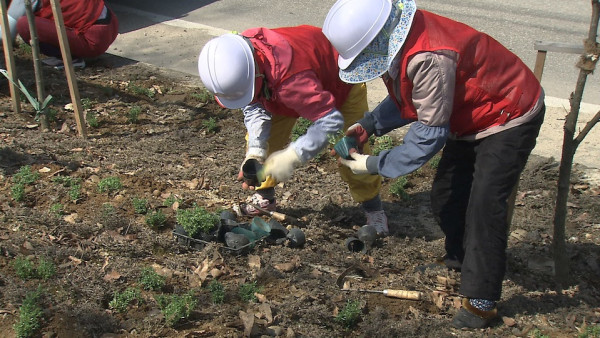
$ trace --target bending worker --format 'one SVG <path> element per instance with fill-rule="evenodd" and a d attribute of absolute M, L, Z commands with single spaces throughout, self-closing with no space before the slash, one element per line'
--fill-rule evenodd
<path fill-rule="evenodd" d="M 379 136 L 401 126 L 411 123 L 403 144 L 374 156 L 352 153 L 352 160 L 342 160 L 355 174 L 377 174 L 392 178 L 408 174 L 420 167 L 444 147 L 431 192 L 432 209 L 445 235 L 445 257 L 440 261 L 461 271 L 460 293 L 464 296 L 463 305 L 452 321 L 452 326 L 471 328 L 486 327 L 497 316 L 496 303 L 500 298 L 506 265 L 507 229 L 507 200 L 535 144 L 545 111 L 543 90 L 534 75 L 519 58 L 491 37 L 464 24 L 416 8 L 414 0 L 338 0 L 328 13 L 323 28 L 324 33 L 340 54 L 338 61 L 341 79 L 349 83 L 361 83 L 381 76 L 390 94 L 369 114 L 359 121 L 359 126 L 346 131 L 363 143 L 372 134 Z"/>
<path fill-rule="evenodd" d="M 310 26 L 300 26 L 273 29 L 261 28 L 248 29 L 241 34 L 227 34 L 211 40 L 204 46 L 199 56 L 199 71 L 201 79 L 206 88 L 216 95 L 216 99 L 222 106 L 232 109 L 242 108 L 247 134 L 247 147 L 244 163 L 253 158 L 263 163 L 267 180 L 257 187 L 242 185 L 246 189 L 256 189 L 248 204 L 244 205 L 243 211 L 251 216 L 260 213 L 251 204 L 275 211 L 275 184 L 291 178 L 294 169 L 312 159 L 328 145 L 328 137 L 353 124 L 368 110 L 365 84 L 350 85 L 338 78 L 337 54 L 319 28 Z M 367 223 L 374 226 L 381 235 L 388 235 L 387 219 L 379 195 L 381 177 L 365 174 L 353 174 L 348 168 L 340 166 L 341 177 L 348 183 L 353 200 L 361 203 L 366 215 Z M 312 122 L 306 133 L 293 142 L 289 143 L 291 131 L 299 116 Z"/>

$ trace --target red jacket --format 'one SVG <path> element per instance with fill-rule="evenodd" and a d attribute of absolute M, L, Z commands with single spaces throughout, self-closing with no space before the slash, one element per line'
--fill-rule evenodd
<path fill-rule="evenodd" d="M 105 5 L 104 0 L 60 0 L 60 5 L 65 26 L 66 27 L 74 30 L 78 33 L 83 33 L 97 21 Z M 43 0 L 41 9 L 36 14 L 36 16 L 49 19 L 53 19 L 53 14 L 50 0 Z"/>
<path fill-rule="evenodd" d="M 242 35 L 248 37 L 256 50 L 256 61 L 261 73 L 265 71 L 268 89 L 271 96 L 268 100 L 264 95 L 260 95 L 258 99 L 265 109 L 274 114 L 296 117 L 300 116 L 298 112 L 283 103 L 278 90 L 285 81 L 300 73 L 308 71 L 314 72 L 321 88 L 316 90 L 329 92 L 333 95 L 326 95 L 326 102 L 313 102 L 320 97 L 312 96 L 292 98 L 286 97 L 285 101 L 295 100 L 298 105 L 306 104 L 308 106 L 318 107 L 310 119 L 314 121 L 331 111 L 334 107 L 339 109 L 346 100 L 352 86 L 340 80 L 338 73 L 337 59 L 338 54 L 318 27 L 304 25 L 302 26 L 271 29 L 263 28 L 255 28 L 244 31 Z M 309 95 L 310 90 L 306 90 Z"/>
<path fill-rule="evenodd" d="M 399 107 L 404 119 L 417 119 L 416 109 L 412 103 L 412 83 L 406 73 L 408 61 L 417 53 L 441 50 L 450 50 L 459 54 L 457 67 L 453 109 L 450 119 L 450 131 L 457 136 L 474 134 L 493 126 L 500 125 L 531 110 L 536 103 L 542 90 L 539 82 L 529 68 L 515 55 L 491 37 L 464 24 L 421 10 L 417 10 L 407 39 L 401 50 L 399 73 L 395 80 L 387 77 L 386 86 Z M 400 101 L 394 94 L 392 81 L 400 81 Z"/>

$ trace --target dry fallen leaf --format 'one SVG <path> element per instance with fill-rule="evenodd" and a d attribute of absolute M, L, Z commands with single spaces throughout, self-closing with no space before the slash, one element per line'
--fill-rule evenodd
<path fill-rule="evenodd" d="M 253 314 L 242 311 L 239 311 L 239 316 L 244 326 L 244 334 L 246 337 L 250 337 L 251 335 L 254 324 L 254 320 L 255 316 Z"/>
<path fill-rule="evenodd" d="M 256 270 L 260 270 L 261 266 L 261 263 L 260 256 L 256 255 L 248 255 L 248 264 L 251 269 Z"/>
<path fill-rule="evenodd" d="M 116 271 L 113 270 L 104 276 L 103 279 L 104 280 L 108 282 L 113 282 L 121 278 L 122 275 Z"/>
<path fill-rule="evenodd" d="M 264 303 L 264 302 L 259 305 L 259 314 L 262 316 L 258 318 L 260 318 L 264 317 L 267 321 L 267 324 L 271 324 L 273 321 L 272 311 L 271 307 L 268 303 Z"/>
<path fill-rule="evenodd" d="M 516 325 L 516 321 L 512 318 L 503 316 L 502 319 L 505 325 L 512 327 Z"/>
<path fill-rule="evenodd" d="M 78 217 L 77 213 L 73 213 L 69 215 L 67 215 L 63 218 L 67 223 L 74 224 L 76 223 L 77 215 Z"/>

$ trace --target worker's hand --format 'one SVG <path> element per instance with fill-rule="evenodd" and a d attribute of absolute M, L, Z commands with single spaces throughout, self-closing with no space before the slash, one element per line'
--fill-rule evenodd
<path fill-rule="evenodd" d="M 363 152 L 363 146 L 367 143 L 369 138 L 369 134 L 367 132 L 360 123 L 355 123 L 348 128 L 345 134 L 346 136 L 353 137 L 357 140 L 356 141 L 359 152 Z"/>
<path fill-rule="evenodd" d="M 242 188 L 245 190 L 254 190 L 256 186 L 250 185 L 244 181 L 243 173 L 242 169 L 248 160 L 256 160 L 260 163 L 263 164 L 266 156 L 266 150 L 258 148 L 250 148 L 246 154 L 245 158 L 240 166 L 240 169 L 238 175 L 237 180 L 242 181 Z"/>
<path fill-rule="evenodd" d="M 301 160 L 297 154 L 293 146 L 288 146 L 286 149 L 275 152 L 268 157 L 264 165 L 264 177 L 270 176 L 277 181 L 282 182 L 289 180 L 291 177 L 295 168 L 301 164 Z"/>
<path fill-rule="evenodd" d="M 370 155 L 358 154 L 353 148 L 350 153 L 351 160 L 347 160 L 342 158 L 339 159 L 340 163 L 350 168 L 353 173 L 358 175 L 361 174 L 369 174 L 367 167 L 367 159 Z"/>

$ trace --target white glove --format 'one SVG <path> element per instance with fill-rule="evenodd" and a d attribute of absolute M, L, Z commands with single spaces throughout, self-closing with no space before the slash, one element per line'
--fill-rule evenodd
<path fill-rule="evenodd" d="M 270 176 L 277 181 L 282 182 L 286 181 L 290 179 L 295 168 L 302 163 L 293 146 L 288 146 L 286 149 L 275 152 L 268 157 L 264 165 L 264 176 Z"/>
<path fill-rule="evenodd" d="M 369 174 L 367 167 L 367 159 L 369 155 L 360 154 L 356 152 L 351 152 L 350 156 L 353 160 L 347 160 L 340 157 L 340 163 L 350 168 L 353 173 L 358 175 L 361 174 Z"/>

